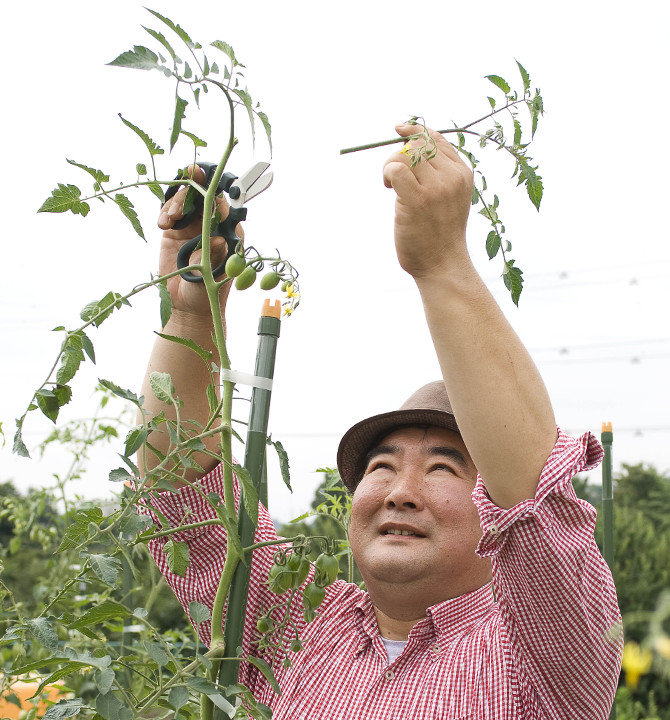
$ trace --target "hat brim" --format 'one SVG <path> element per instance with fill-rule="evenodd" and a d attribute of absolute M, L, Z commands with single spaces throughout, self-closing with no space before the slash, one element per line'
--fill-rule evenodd
<path fill-rule="evenodd" d="M 403 426 L 434 426 L 460 432 L 454 415 L 443 410 L 424 408 L 392 411 L 373 416 L 357 423 L 346 432 L 339 444 L 337 455 L 337 464 L 340 475 L 346 487 L 353 493 L 364 470 L 365 457 L 375 444 L 394 429 Z"/>

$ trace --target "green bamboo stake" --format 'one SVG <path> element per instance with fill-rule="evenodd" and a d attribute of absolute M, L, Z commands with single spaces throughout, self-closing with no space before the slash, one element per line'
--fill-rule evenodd
<path fill-rule="evenodd" d="M 612 573 L 614 572 L 614 532 L 613 523 L 614 515 L 612 469 L 613 464 L 612 455 L 613 434 L 611 422 L 602 422 L 601 442 L 604 450 L 604 457 L 602 467 L 602 501 L 603 523 L 603 555 Z M 616 708 L 613 704 L 609 717 L 612 720 L 616 719 Z"/>
<path fill-rule="evenodd" d="M 224 631 L 225 653 L 219 674 L 219 684 L 224 687 L 237 683 L 239 668 L 236 649 L 241 646 L 245 617 L 251 565 L 251 553 L 249 551 L 237 567 L 232 581 Z M 261 502 L 267 507 L 267 483 L 265 479 L 267 432 L 271 395 L 271 390 L 255 386 L 252 391 L 250 412 L 245 449 L 244 467 L 248 470 Z M 259 324 L 255 373 L 256 377 L 273 379 L 277 341 L 280 333 L 280 303 L 271 304 L 267 298 L 264 303 Z M 239 534 L 242 547 L 250 547 L 254 542 L 255 527 L 244 507 L 244 502 L 240 502 L 238 514 Z M 223 712 L 216 707 L 213 720 L 225 720 Z"/>

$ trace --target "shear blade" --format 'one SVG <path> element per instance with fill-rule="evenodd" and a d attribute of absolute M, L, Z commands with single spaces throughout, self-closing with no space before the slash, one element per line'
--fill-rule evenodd
<path fill-rule="evenodd" d="M 254 165 L 235 181 L 234 185 L 239 186 L 245 199 L 249 200 L 263 191 L 271 184 L 273 177 L 272 172 L 265 176 L 263 174 L 271 164 L 265 162 L 259 162 Z"/>

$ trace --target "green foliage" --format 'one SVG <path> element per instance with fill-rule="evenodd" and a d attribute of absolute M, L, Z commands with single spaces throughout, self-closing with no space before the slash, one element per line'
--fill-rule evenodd
<path fill-rule="evenodd" d="M 670 585 L 670 522 L 667 509 L 670 505 L 670 477 L 649 466 L 639 465 L 623 465 L 623 471 L 614 478 L 614 576 L 620 606 L 624 621 L 625 642 L 635 642 L 658 649 L 650 672 L 643 675 L 636 689 L 621 688 L 617 697 L 617 718 L 653 719 L 670 720 L 670 649 L 666 649 L 667 658 L 661 654 L 665 636 L 670 644 L 670 601 L 664 600 Z M 601 501 L 601 490 L 584 479 L 578 479 L 573 484 L 578 495 L 598 507 Z M 602 517 L 599 513 L 596 529 L 596 539 L 602 548 Z"/>
<path fill-rule="evenodd" d="M 521 76 L 522 90 L 514 90 L 508 81 L 499 75 L 489 75 L 485 77 L 504 95 L 501 103 L 493 97 L 486 97 L 491 111 L 472 122 L 437 131 L 444 135 L 453 134 L 457 137 L 453 147 L 468 160 L 475 172 L 475 181 L 472 198 L 472 205 L 481 205 L 479 213 L 493 226 L 486 239 L 485 246 L 489 259 L 502 255 L 503 265 L 502 278 L 516 306 L 523 289 L 523 273 L 511 256 L 512 244 L 507 238 L 503 238 L 505 227 L 498 214 L 499 199 L 495 194 L 492 201 L 487 200 L 488 186 L 484 175 L 478 167 L 480 163 L 468 141 L 473 140 L 480 150 L 491 145 L 509 155 L 515 161 L 512 177 L 516 177 L 518 186 L 523 185 L 532 204 L 539 212 L 544 190 L 543 180 L 528 153 L 528 148 L 535 135 L 540 117 L 544 112 L 544 103 L 539 89 L 531 90 L 531 79 L 525 68 L 517 61 L 517 67 Z M 341 154 L 362 150 L 407 140 L 418 140 L 422 143 L 408 151 L 412 167 L 422 160 L 428 160 L 436 154 L 435 143 L 425 130 L 422 119 L 414 115 L 408 123 L 422 126 L 422 130 L 408 137 L 341 150 Z M 518 110 L 524 106 L 528 109 L 530 124 L 530 140 L 523 141 L 524 129 Z M 490 122 L 490 127 L 481 130 L 481 124 Z"/>

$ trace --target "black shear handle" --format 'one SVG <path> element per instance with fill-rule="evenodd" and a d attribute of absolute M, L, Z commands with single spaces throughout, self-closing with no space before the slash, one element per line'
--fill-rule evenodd
<path fill-rule="evenodd" d="M 221 236 L 227 241 L 228 251 L 224 259 L 213 271 L 214 278 L 218 277 L 224 273 L 226 261 L 234 252 L 240 239 L 235 232 L 237 224 L 246 219 L 247 208 L 242 207 L 238 208 L 230 208 L 228 216 L 224 221 L 220 222 L 212 233 L 212 236 Z M 191 255 L 201 243 L 202 236 L 198 235 L 184 244 L 177 253 L 177 266 L 180 270 L 188 266 Z M 190 282 L 203 283 L 203 277 L 187 271 L 181 274 L 182 278 Z"/>
<path fill-rule="evenodd" d="M 193 209 L 173 225 L 173 229 L 182 229 L 188 226 L 203 209 L 204 199 L 200 193 L 196 193 L 193 205 Z M 205 173 L 205 180 L 202 187 L 209 188 L 217 167 L 217 163 L 203 162 L 199 162 L 198 165 Z M 238 177 L 229 172 L 222 174 L 218 184 L 216 194 L 219 195 L 224 191 L 228 192 L 236 178 Z M 166 202 L 174 196 L 181 185 L 173 185 L 165 192 L 165 200 Z"/>

